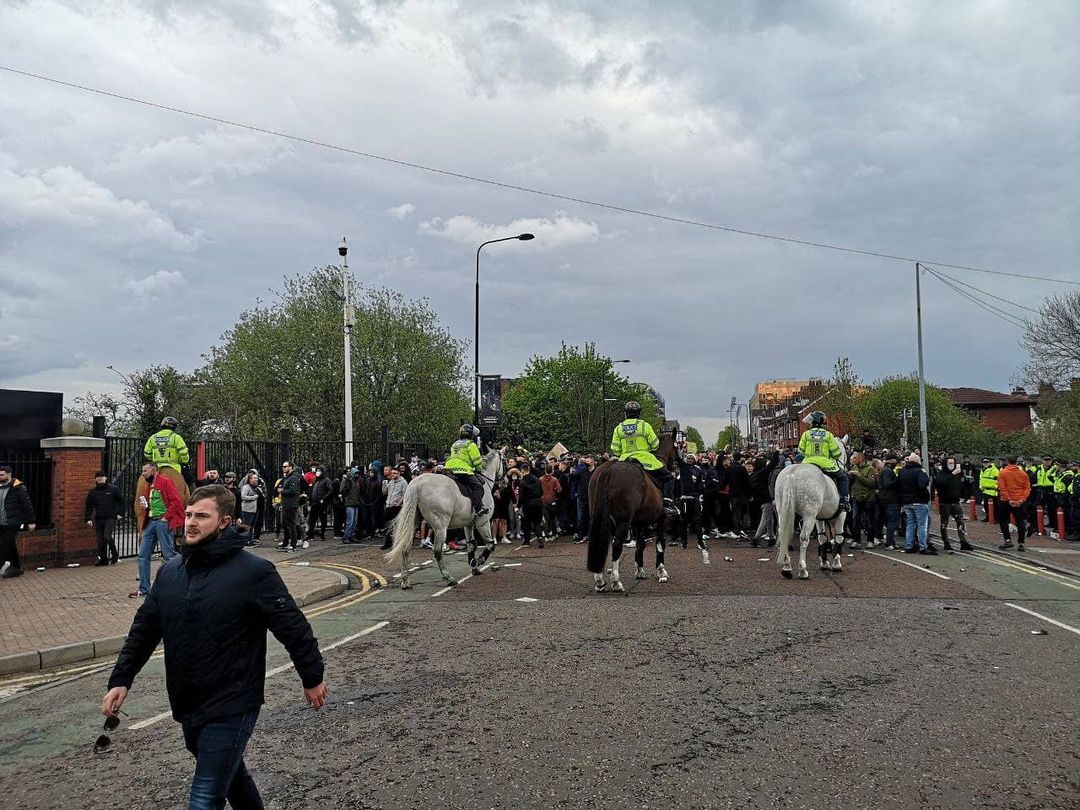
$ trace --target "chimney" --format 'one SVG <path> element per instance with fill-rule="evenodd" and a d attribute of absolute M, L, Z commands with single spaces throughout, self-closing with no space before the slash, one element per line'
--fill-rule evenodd
<path fill-rule="evenodd" d="M 1010 393 L 1011 395 L 1016 396 L 1026 396 L 1027 394 L 1026 390 L 1021 386 L 1014 386 Z"/>

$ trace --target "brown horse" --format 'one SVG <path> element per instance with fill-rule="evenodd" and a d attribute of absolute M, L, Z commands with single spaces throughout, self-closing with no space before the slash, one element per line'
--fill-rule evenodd
<path fill-rule="evenodd" d="M 605 568 L 610 548 L 612 590 L 619 593 L 625 590 L 619 575 L 619 563 L 623 547 L 634 530 L 645 530 L 656 526 L 656 575 L 659 582 L 667 582 L 669 577 L 664 564 L 665 543 L 663 497 L 659 488 L 639 464 L 632 462 L 609 461 L 597 468 L 589 483 L 589 497 L 591 521 L 587 562 L 588 570 L 594 574 L 596 592 L 606 591 Z M 663 434 L 655 456 L 667 466 L 676 460 L 674 440 L 670 434 Z M 636 578 L 647 578 L 644 567 L 645 538 L 636 539 Z"/>

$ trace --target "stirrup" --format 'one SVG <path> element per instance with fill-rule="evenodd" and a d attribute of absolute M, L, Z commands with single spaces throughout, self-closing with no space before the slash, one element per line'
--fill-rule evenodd
<path fill-rule="evenodd" d="M 481 506 L 478 510 L 474 511 L 474 518 L 482 516 L 488 513 L 489 509 L 485 506 Z"/>
<path fill-rule="evenodd" d="M 841 512 L 851 512 L 851 506 L 850 499 L 844 498 L 839 500 L 838 511 Z"/>

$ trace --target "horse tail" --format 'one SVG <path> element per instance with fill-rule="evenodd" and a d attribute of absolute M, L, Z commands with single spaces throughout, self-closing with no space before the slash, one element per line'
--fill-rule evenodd
<path fill-rule="evenodd" d="M 587 569 L 594 574 L 603 573 L 610 544 L 611 529 L 609 507 L 607 495 L 607 476 L 599 482 L 595 489 L 595 498 L 590 504 L 591 511 L 590 528 L 587 561 Z"/>
<path fill-rule="evenodd" d="M 777 478 L 775 489 L 775 500 L 778 522 L 776 563 L 783 564 L 794 529 L 796 511 L 795 484 L 782 475 Z"/>
<path fill-rule="evenodd" d="M 390 563 L 399 567 L 403 566 L 405 552 L 411 545 L 416 524 L 419 496 L 419 488 L 414 482 L 406 490 L 401 510 L 393 521 L 393 541 L 391 550 L 384 556 Z"/>

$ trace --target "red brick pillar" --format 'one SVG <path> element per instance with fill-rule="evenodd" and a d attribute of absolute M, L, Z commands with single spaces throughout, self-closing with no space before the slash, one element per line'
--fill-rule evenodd
<path fill-rule="evenodd" d="M 77 436 L 68 436 L 41 440 L 41 444 L 46 456 L 53 461 L 52 495 L 52 515 L 56 533 L 57 564 L 80 563 L 93 563 L 96 559 L 96 538 L 94 530 L 84 522 L 86 494 L 95 486 L 94 473 L 102 468 L 105 439 Z"/>

